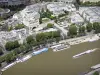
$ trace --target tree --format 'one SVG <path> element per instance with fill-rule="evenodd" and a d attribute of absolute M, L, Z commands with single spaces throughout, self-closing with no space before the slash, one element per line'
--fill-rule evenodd
<path fill-rule="evenodd" d="M 35 41 L 32 35 L 31 35 L 27 37 L 26 40 L 28 44 L 34 44 L 35 42 Z"/>
<path fill-rule="evenodd" d="M 52 36 L 53 38 L 60 37 L 60 32 L 58 31 L 54 31 L 53 33 L 52 31 Z"/>
<path fill-rule="evenodd" d="M 47 28 L 53 28 L 54 24 L 50 23 L 48 23 L 47 26 Z"/>
<path fill-rule="evenodd" d="M 17 40 L 13 42 L 14 46 L 14 48 L 18 48 L 20 45 L 18 41 Z"/>
<path fill-rule="evenodd" d="M 96 22 L 94 23 L 93 24 L 93 28 L 95 31 L 95 33 L 100 33 L 100 23 Z"/>
<path fill-rule="evenodd" d="M 39 24 L 42 24 L 42 18 L 40 16 L 39 20 Z"/>
<path fill-rule="evenodd" d="M 44 33 L 40 33 L 36 35 L 36 41 L 41 44 L 44 44 L 46 40 L 45 39 L 45 34 Z"/>
<path fill-rule="evenodd" d="M 99 72 L 97 71 L 92 74 L 94 75 L 99 75 Z"/>
<path fill-rule="evenodd" d="M 76 0 L 77 4 L 81 5 L 79 4 L 81 4 L 80 0 Z"/>
<path fill-rule="evenodd" d="M 85 27 L 84 26 L 80 26 L 79 29 L 79 34 L 81 35 L 85 35 Z"/>
<path fill-rule="evenodd" d="M 86 27 L 87 31 L 87 32 L 91 32 L 93 28 L 92 24 L 90 23 L 88 23 Z"/>
<path fill-rule="evenodd" d="M 10 41 L 8 42 L 7 42 L 5 46 L 6 50 L 10 51 L 14 49 L 19 47 L 20 46 L 18 42 L 19 41 L 13 41 L 15 42 L 11 41 Z"/>
<path fill-rule="evenodd" d="M 71 25 L 69 28 L 69 35 L 73 37 L 73 36 L 77 35 L 77 29 L 76 25 Z"/>
<path fill-rule="evenodd" d="M 2 67 L 2 64 L 0 62 L 0 67 Z"/>
<path fill-rule="evenodd" d="M 9 63 L 15 60 L 16 59 L 15 55 L 11 52 L 12 53 L 7 54 L 5 60 L 8 64 Z"/>
<path fill-rule="evenodd" d="M 0 48 L 0 55 L 4 54 L 3 53 L 2 48 Z"/>
<path fill-rule="evenodd" d="M 40 33 L 36 35 L 36 40 L 37 42 L 35 43 L 40 44 L 44 44 L 49 43 L 53 41 L 59 41 L 60 39 L 60 32 L 58 31 L 54 31 L 50 32 Z"/>

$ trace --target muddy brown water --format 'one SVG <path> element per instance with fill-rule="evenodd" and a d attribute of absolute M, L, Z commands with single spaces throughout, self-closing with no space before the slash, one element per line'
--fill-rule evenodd
<path fill-rule="evenodd" d="M 48 51 L 48 52 L 40 54 L 41 55 L 34 56 L 30 59 L 27 61 L 23 63 L 16 64 L 16 65 L 3 72 L 3 75 L 78 75 L 91 69 L 89 68 L 92 66 L 100 63 L 100 50 L 98 50 L 92 53 L 84 55 L 76 59 L 74 59 L 71 57 L 77 54 L 85 51 L 89 49 L 98 48 L 100 48 L 100 40 L 95 42 L 89 43 L 84 43 L 72 46 L 70 47 L 72 48 L 68 49 L 58 52 L 54 52 L 51 50 Z"/>

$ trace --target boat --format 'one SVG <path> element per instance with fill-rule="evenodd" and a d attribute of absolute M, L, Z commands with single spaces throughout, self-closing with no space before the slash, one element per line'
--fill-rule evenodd
<path fill-rule="evenodd" d="M 77 58 L 85 54 L 88 54 L 97 50 L 99 48 L 95 48 L 95 49 L 88 50 L 79 54 L 73 56 L 73 58 Z"/>

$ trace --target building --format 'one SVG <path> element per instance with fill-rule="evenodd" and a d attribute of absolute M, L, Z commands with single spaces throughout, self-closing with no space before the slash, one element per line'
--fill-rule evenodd
<path fill-rule="evenodd" d="M 52 3 L 47 5 L 47 9 L 49 9 L 49 11 L 53 12 L 54 15 L 57 16 L 60 14 L 63 14 L 65 10 L 66 11 L 70 11 L 68 12 L 76 11 L 76 9 L 74 5 L 72 4 L 68 4 L 61 2 L 54 2 L 56 3 Z"/>
<path fill-rule="evenodd" d="M 78 25 L 82 25 L 84 23 L 84 19 L 77 13 L 73 13 L 71 16 L 71 23 L 77 24 Z"/>
<path fill-rule="evenodd" d="M 72 3 L 76 1 L 74 0 L 57 0 L 60 2 L 68 3 Z"/>
<path fill-rule="evenodd" d="M 3 47 L 5 46 L 6 42 L 10 41 L 14 41 L 17 40 L 21 43 L 23 43 L 23 42 L 25 38 L 26 36 L 27 38 L 27 34 L 26 29 L 22 29 L 18 30 L 13 30 L 9 32 L 3 31 L 0 32 L 0 46 Z"/>
<path fill-rule="evenodd" d="M 30 34 L 31 34 L 33 29 L 39 26 L 39 22 L 40 14 L 32 9 L 30 9 L 26 7 L 24 10 L 23 9 L 21 13 L 20 13 L 22 17 L 22 23 L 28 27 L 29 29 Z"/>
<path fill-rule="evenodd" d="M 100 7 L 80 7 L 79 12 L 80 14 L 85 20 L 90 22 L 91 23 L 96 22 L 100 22 Z"/>
<path fill-rule="evenodd" d="M 96 2 L 100 1 L 100 0 L 81 0 L 83 3 L 88 1 L 91 2 Z"/>
<path fill-rule="evenodd" d="M 3 6 L 8 6 L 17 5 L 26 4 L 31 0 L 0 0 L 0 5 Z"/>
<path fill-rule="evenodd" d="M 39 9 L 39 7 L 35 8 L 37 7 L 35 5 L 32 5 L 28 6 L 24 9 L 18 13 L 13 16 L 13 17 L 16 21 L 20 21 L 22 23 L 28 28 L 29 32 L 29 34 L 32 34 L 34 28 L 38 27 L 39 26 L 39 22 L 40 14 L 38 13 Z"/>

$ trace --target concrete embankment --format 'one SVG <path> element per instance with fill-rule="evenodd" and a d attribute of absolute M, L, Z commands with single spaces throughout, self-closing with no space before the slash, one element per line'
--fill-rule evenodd
<path fill-rule="evenodd" d="M 100 68 L 97 69 L 92 71 L 86 74 L 83 75 L 93 75 L 93 73 L 97 71 L 100 72 Z"/>
<path fill-rule="evenodd" d="M 96 34 L 92 34 L 94 35 L 90 35 L 81 37 L 69 39 L 60 41 L 60 43 L 62 43 L 66 42 L 70 44 L 71 45 L 80 44 L 81 43 L 88 42 L 92 42 L 98 40 L 99 40 L 99 36 Z M 93 40 L 92 41 L 92 39 L 93 39 Z"/>

